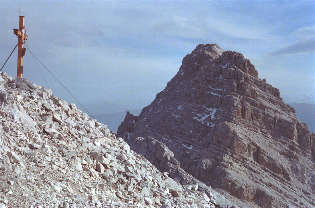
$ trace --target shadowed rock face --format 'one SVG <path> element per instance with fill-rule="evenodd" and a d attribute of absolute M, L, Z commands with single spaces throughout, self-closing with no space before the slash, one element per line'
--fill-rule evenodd
<path fill-rule="evenodd" d="M 237 198 L 247 202 L 250 207 L 312 207 L 315 200 L 315 171 L 314 167 L 315 155 L 315 135 L 309 132 L 306 125 L 297 119 L 293 108 L 283 102 L 278 89 L 258 78 L 258 72 L 248 59 L 238 52 L 224 51 L 215 44 L 200 45 L 184 58 L 178 72 L 150 105 L 144 108 L 139 116 L 127 115 L 118 130 L 118 134 L 124 138 L 134 150 L 144 155 L 162 171 L 168 171 L 172 177 L 178 180 L 183 184 L 191 183 L 195 178 Z M 189 177 L 190 173 L 194 178 Z"/>

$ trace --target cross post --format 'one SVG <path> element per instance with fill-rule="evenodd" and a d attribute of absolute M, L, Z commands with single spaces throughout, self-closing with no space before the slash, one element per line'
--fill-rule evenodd
<path fill-rule="evenodd" d="M 17 76 L 18 78 L 22 78 L 23 72 L 23 56 L 25 55 L 26 49 L 25 47 L 24 49 L 24 44 L 28 37 L 25 33 L 24 16 L 19 16 L 19 29 L 15 29 L 13 30 L 14 34 L 18 37 L 18 49 L 17 66 Z"/>

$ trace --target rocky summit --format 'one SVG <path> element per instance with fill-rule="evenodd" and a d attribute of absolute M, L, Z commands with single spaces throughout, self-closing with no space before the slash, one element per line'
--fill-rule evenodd
<path fill-rule="evenodd" d="M 69 104 L 53 95 L 51 90 L 36 85 L 24 79 L 13 79 L 2 72 L 0 76 L 0 208 L 30 208 L 57 207 L 61 208 L 74 207 L 160 207 L 168 208 L 179 207 L 206 207 L 210 208 L 227 206 L 233 204 L 224 196 L 202 184 L 182 185 L 171 178 L 167 172 L 162 173 L 150 163 L 147 159 L 131 150 L 128 144 L 121 138 L 116 137 L 106 126 L 92 119 L 86 114 L 82 112 L 73 104 Z"/>
<path fill-rule="evenodd" d="M 128 113 L 118 130 L 118 134 L 128 142 L 133 150 L 144 156 L 163 172 L 168 172 L 171 177 L 183 185 L 194 184 L 199 181 L 209 187 L 213 188 L 234 202 L 234 206 L 245 207 L 261 207 L 265 208 L 276 207 L 287 208 L 295 207 L 308 208 L 315 207 L 315 134 L 310 133 L 306 125 L 297 119 L 294 109 L 282 101 L 279 90 L 258 77 L 258 73 L 253 64 L 241 54 L 236 52 L 223 50 L 215 44 L 203 44 L 197 46 L 191 53 L 184 57 L 182 64 L 178 72 L 167 85 L 165 89 L 159 93 L 151 104 L 143 109 L 138 117 Z"/>

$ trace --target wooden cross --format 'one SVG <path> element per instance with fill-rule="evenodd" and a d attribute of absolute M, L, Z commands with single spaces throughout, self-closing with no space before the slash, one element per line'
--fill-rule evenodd
<path fill-rule="evenodd" d="M 17 67 L 17 76 L 18 78 L 22 78 L 23 72 L 23 56 L 25 55 L 26 49 L 25 47 L 24 49 L 24 44 L 28 37 L 25 33 L 24 16 L 19 16 L 19 29 L 15 29 L 13 30 L 15 35 L 18 37 L 18 50 Z"/>

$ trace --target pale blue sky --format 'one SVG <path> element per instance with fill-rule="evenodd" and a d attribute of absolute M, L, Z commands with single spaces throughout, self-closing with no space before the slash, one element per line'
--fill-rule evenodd
<path fill-rule="evenodd" d="M 259 71 L 259 76 L 281 90 L 281 96 L 288 102 L 302 102 L 315 103 L 315 1 L 283 1 L 259 0 L 237 1 L 233 0 L 217 1 L 210 0 L 198 1 L 159 1 L 155 0 L 127 1 L 98 1 L 26 0 L 1 0 L 0 9 L 0 62 L 2 63 L 17 40 L 12 31 L 18 24 L 19 7 L 24 15 L 29 36 L 28 44 L 36 55 L 50 67 L 81 101 L 93 111 L 93 105 L 97 103 L 114 103 L 112 111 L 139 108 L 150 103 L 158 92 L 162 90 L 179 69 L 182 58 L 200 43 L 216 43 L 225 50 L 239 51 L 249 58 Z M 55 94 L 71 102 L 73 101 L 34 60 L 27 52 L 25 59 L 25 77 L 54 90 Z M 5 70 L 15 76 L 15 57 Z"/>

